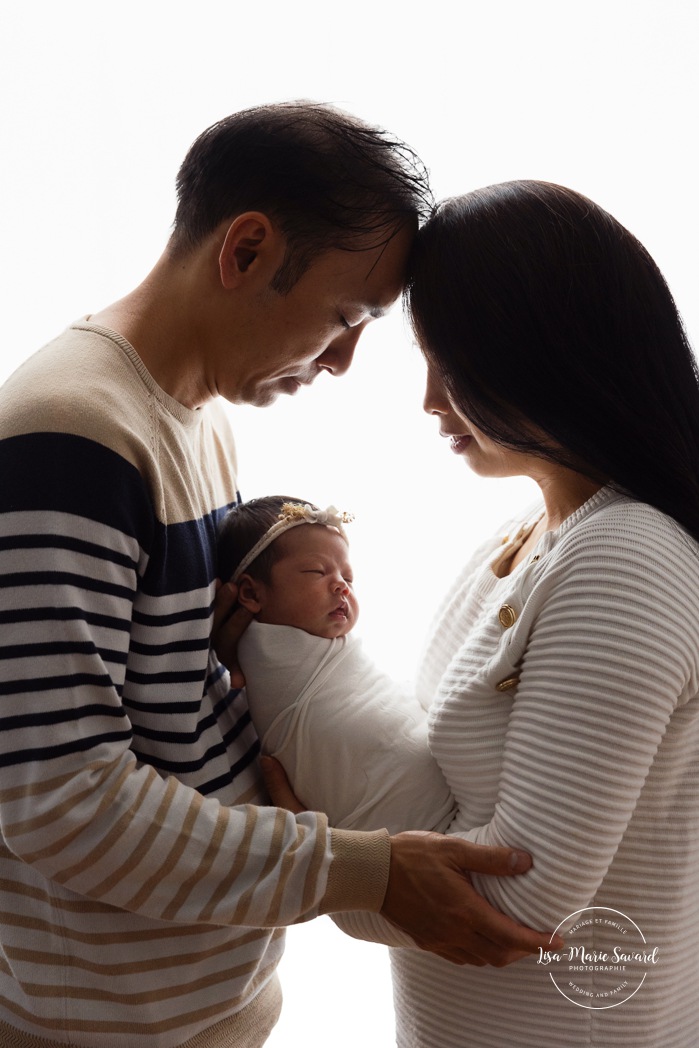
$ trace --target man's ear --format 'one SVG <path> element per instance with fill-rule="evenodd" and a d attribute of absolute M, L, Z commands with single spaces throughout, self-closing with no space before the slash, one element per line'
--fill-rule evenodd
<path fill-rule="evenodd" d="M 262 583 L 248 574 L 243 574 L 237 582 L 238 590 L 238 603 L 252 613 L 257 614 L 262 610 L 264 595 L 264 587 Z"/>
<path fill-rule="evenodd" d="M 224 288 L 229 289 L 236 287 L 251 276 L 258 277 L 267 285 L 283 259 L 284 251 L 283 239 L 268 217 L 260 212 L 247 212 L 233 219 L 227 230 L 219 255 L 219 269 L 221 281 Z"/>

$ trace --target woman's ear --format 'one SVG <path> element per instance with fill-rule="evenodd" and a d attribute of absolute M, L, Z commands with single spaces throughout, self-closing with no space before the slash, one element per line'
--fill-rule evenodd
<path fill-rule="evenodd" d="M 264 584 L 254 578 L 248 574 L 243 574 L 237 582 L 238 590 L 238 603 L 252 613 L 255 614 L 259 613 L 262 609 L 264 597 Z"/>

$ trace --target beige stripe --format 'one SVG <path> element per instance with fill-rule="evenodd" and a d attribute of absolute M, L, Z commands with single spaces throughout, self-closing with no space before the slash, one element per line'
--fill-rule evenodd
<path fill-rule="evenodd" d="M 263 804 L 263 799 L 261 795 L 259 783 L 255 783 L 241 794 L 234 802 L 236 806 L 240 806 L 250 804 L 250 803 L 258 805 Z"/>
<path fill-rule="evenodd" d="M 198 867 L 182 885 L 173 899 L 163 912 L 162 920 L 174 921 L 180 909 L 194 889 L 207 878 L 214 863 L 221 851 L 223 841 L 229 821 L 228 810 L 222 806 L 219 810 L 211 839 L 203 857 Z"/>
<path fill-rule="evenodd" d="M 99 915 L 121 913 L 120 908 L 104 903 L 81 897 L 71 899 L 58 897 L 47 892 L 39 887 L 0 877 L 0 893 L 11 894 L 39 901 L 55 909 L 89 915 Z M 22 865 L 21 860 L 15 860 Z"/>
<path fill-rule="evenodd" d="M 254 958 L 243 964 L 232 967 L 227 967 L 217 972 L 210 972 L 196 979 L 180 984 L 169 983 L 163 986 L 159 979 L 157 987 L 127 994 L 123 988 L 113 991 L 104 987 L 67 985 L 63 978 L 58 984 L 22 982 L 22 989 L 27 996 L 85 1001 L 108 1001 L 129 1007 L 147 1005 L 186 997 L 213 986 L 250 976 L 258 968 L 259 958 Z"/>
<path fill-rule="evenodd" d="M 178 787 L 178 782 L 173 776 L 165 781 L 165 793 L 154 817 L 149 821 L 146 831 L 134 847 L 133 843 L 126 860 L 107 877 L 90 889 L 91 896 L 98 897 L 107 894 L 123 881 L 138 867 L 150 850 L 159 834 L 161 825 L 165 824 L 168 811 L 171 807 Z M 129 824 L 136 813 L 133 808 L 126 816 L 126 820 Z M 99 858 L 101 859 L 108 849 L 99 848 Z M 131 909 L 127 904 L 124 909 Z M 86 868 L 81 864 L 80 869 Z M 123 818 L 120 823 L 124 824 Z"/>
<path fill-rule="evenodd" d="M 93 945 L 105 945 L 154 942 L 185 937 L 204 936 L 208 934 L 220 934 L 221 928 L 215 925 L 158 925 L 154 922 L 152 927 L 142 931 L 126 931 L 110 933 L 104 932 L 85 932 L 59 924 L 41 920 L 35 916 L 27 916 L 0 911 L 0 924 L 20 928 L 26 928 L 77 942 Z M 255 929 L 253 933 L 266 934 L 264 930 Z"/>
<path fill-rule="evenodd" d="M 259 875 L 238 897 L 238 901 L 231 920 L 232 924 L 244 924 L 251 901 L 259 884 L 264 882 L 275 867 L 277 863 L 279 852 L 279 844 L 288 813 L 280 809 L 276 809 L 272 839 L 267 857 Z M 285 886 L 284 882 L 275 877 L 273 903 L 277 896 L 283 894 Z"/>
<path fill-rule="evenodd" d="M 183 1043 L 177 1048 L 230 1048 L 231 1044 L 238 1048 L 262 1048 L 278 1019 L 282 1001 L 281 988 L 276 974 L 254 999 L 234 1015 L 215 1024 Z M 18 1030 L 0 1021 L 0 1044 L 5 1048 L 71 1048 L 70 1044 L 46 1040 Z"/>
<path fill-rule="evenodd" d="M 190 841 L 195 822 L 204 802 L 202 796 L 195 791 L 191 791 L 189 807 L 177 839 L 172 846 L 163 863 L 143 885 L 141 889 L 129 900 L 125 904 L 126 909 L 138 912 L 156 888 L 162 881 L 166 880 L 176 867 L 185 849 Z"/>
<path fill-rule="evenodd" d="M 327 820 L 317 815 L 316 842 L 306 881 L 302 903 L 304 913 L 312 907 L 316 898 L 318 889 L 318 878 L 325 865 L 325 858 L 327 826 Z"/>
<path fill-rule="evenodd" d="M 23 854 L 22 857 L 25 862 L 30 865 L 41 859 L 50 858 L 60 853 L 67 848 L 70 843 L 84 831 L 83 823 L 62 838 L 53 842 L 50 846 L 32 853 Z M 121 789 L 124 782 L 131 772 L 135 763 L 135 758 L 123 768 L 116 781 L 103 793 L 102 800 L 96 810 L 91 814 L 89 822 L 93 822 L 105 811 L 112 806 L 114 799 Z M 147 791 L 149 783 L 146 782 L 139 797 Z M 130 816 L 127 812 L 120 821 L 127 821 Z M 58 874 L 53 879 L 58 880 Z M 98 784 L 94 784 L 96 790 Z"/>
<path fill-rule="evenodd" d="M 34 798 L 60 790 L 63 785 L 75 778 L 75 773 L 71 771 L 52 778 L 35 780 L 0 791 L 0 804 L 8 805 L 27 798 Z M 82 773 L 96 772 L 100 773 L 105 767 L 112 767 L 105 761 L 96 761 L 87 765 L 82 769 Z"/>
<path fill-rule="evenodd" d="M 271 852 L 283 856 L 278 880 L 279 888 L 275 893 L 270 903 L 265 922 L 269 927 L 279 923 L 279 916 L 287 878 L 296 861 L 296 852 L 303 846 L 308 836 L 308 831 L 298 824 L 298 835 L 296 845 L 284 850 L 282 838 L 284 824 L 276 825 Z M 323 831 L 324 827 L 319 818 L 313 854 L 305 880 L 300 912 L 305 913 L 311 908 L 316 900 L 318 877 L 323 866 L 326 844 L 326 835 Z"/>
<path fill-rule="evenodd" d="M 234 942 L 228 940 L 209 949 L 157 957 L 144 960 L 119 963 L 112 961 L 102 964 L 60 952 L 52 952 L 13 947 L 5 947 L 4 953 L 8 960 L 55 968 L 68 968 L 106 975 L 115 978 L 120 976 L 174 969 L 180 967 L 189 967 L 222 954 L 228 954 L 244 946 L 269 938 L 270 943 L 276 940 L 284 931 L 278 928 L 272 935 L 264 929 L 256 929 L 236 937 Z M 10 968 L 5 973 L 11 974 Z"/>
<path fill-rule="evenodd" d="M 162 1034 L 169 1031 L 210 1020 L 233 1007 L 238 1002 L 234 1001 L 223 1003 L 216 1003 L 204 1008 L 191 1011 L 154 1023 L 145 1024 L 139 1023 L 140 1028 L 143 1032 L 143 1044 L 149 1035 Z M 71 1019 L 71 1027 L 75 1032 L 99 1034 L 128 1034 L 133 1036 L 136 1044 L 140 1043 L 141 1039 L 138 1035 L 134 1035 L 134 1023 L 129 1022 L 81 1020 Z M 33 1015 L 14 1002 L 5 998 L 0 998 L 6 1009 L 28 1023 L 49 1030 L 55 1030 L 57 1025 L 56 1018 Z M 274 971 L 276 964 L 263 969 L 250 987 L 254 993 L 255 988 L 266 981 Z M 57 1048 L 67 1048 L 64 1043 Z"/>
<path fill-rule="evenodd" d="M 246 865 L 254 832 L 256 827 L 258 809 L 254 806 L 246 806 L 245 811 L 246 818 L 244 831 L 239 845 L 236 849 L 229 875 L 222 880 L 218 888 L 213 894 L 209 902 L 199 914 L 198 921 L 205 922 L 210 921 L 218 904 L 229 892 Z"/>
<path fill-rule="evenodd" d="M 78 874 L 82 873 L 101 861 L 117 844 L 134 821 L 157 775 L 152 769 L 148 768 L 146 778 L 133 804 L 112 827 L 110 831 L 104 836 L 92 850 L 71 866 L 54 874 L 53 879 L 62 884 L 66 883 Z M 82 828 L 57 844 L 50 850 L 51 855 L 60 853 L 69 841 L 83 832 Z M 105 800 L 100 805 L 97 813 L 86 825 L 95 821 L 104 810 L 111 804 L 113 798 L 109 797 L 109 801 Z M 129 849 L 131 855 L 140 855 L 140 847 L 135 847 L 133 843 Z M 150 818 L 147 825 L 152 826 Z"/>

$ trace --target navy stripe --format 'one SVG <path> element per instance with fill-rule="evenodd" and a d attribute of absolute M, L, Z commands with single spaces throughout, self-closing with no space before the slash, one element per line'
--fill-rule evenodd
<path fill-rule="evenodd" d="M 78 589 L 101 593 L 132 601 L 136 592 L 135 588 L 116 585 L 100 579 L 94 579 L 90 577 L 69 572 L 47 571 L 42 570 L 35 572 L 28 572 L 9 573 L 2 576 L 4 586 L 8 587 L 15 586 L 71 586 Z"/>
<path fill-rule="evenodd" d="M 24 728 L 59 724 L 73 721 L 88 717 L 107 717 L 127 719 L 127 715 L 121 707 L 101 704 L 92 704 L 76 708 L 67 708 L 56 710 L 38 712 L 0 718 L 0 731 L 20 730 Z"/>
<path fill-rule="evenodd" d="M 76 739 L 69 743 L 53 746 L 29 749 L 6 753 L 0 753 L 0 768 L 14 766 L 20 764 L 51 760 L 71 754 L 82 753 L 99 746 L 116 742 L 128 742 L 131 738 L 131 731 L 107 733 L 92 737 Z"/>
<path fill-rule="evenodd" d="M 0 682 L 0 695 L 53 691 L 89 686 L 108 688 L 114 688 L 114 683 L 109 675 L 103 675 L 80 673 L 78 674 L 6 681 Z"/>
<path fill-rule="evenodd" d="M 202 670 L 184 671 L 165 671 L 157 673 L 141 673 L 131 670 L 127 670 L 126 675 L 126 680 L 130 683 L 148 686 L 162 684 L 185 683 L 190 683 L 199 681 L 204 682 L 204 674 Z"/>
<path fill-rule="evenodd" d="M 207 677 L 206 686 L 207 690 L 210 690 L 224 675 L 227 671 L 226 667 L 223 664 L 219 663 L 215 670 Z M 225 700 L 226 705 L 240 693 L 240 689 L 231 690 Z"/>
<path fill-rule="evenodd" d="M 158 755 L 144 755 L 132 746 L 132 751 L 138 760 L 151 765 L 162 771 L 166 771 L 175 775 L 195 772 L 202 770 L 211 760 L 226 754 L 226 747 L 222 741 L 209 748 L 195 760 L 184 761 L 166 760 Z"/>
<path fill-rule="evenodd" d="M 164 703 L 136 701 L 126 694 L 123 696 L 123 703 L 126 708 L 134 711 L 143 712 L 154 716 L 165 715 L 181 715 L 197 713 L 201 710 L 201 700 L 174 702 L 162 702 Z"/>
<path fill-rule="evenodd" d="M 208 636 L 198 639 L 175 641 L 163 644 L 155 644 L 139 643 L 132 640 L 130 646 L 131 652 L 153 657 L 168 654 L 182 652 L 193 652 L 208 651 L 209 645 L 209 639 Z"/>
<path fill-rule="evenodd" d="M 174 745 L 179 744 L 188 744 L 198 742 L 207 731 L 216 726 L 216 718 L 211 714 L 199 722 L 193 731 L 185 732 L 158 730 L 135 725 L 133 727 L 134 735 L 142 738 Z"/>
<path fill-rule="evenodd" d="M 140 625 L 158 627 L 173 625 L 185 622 L 207 620 L 210 615 L 210 607 L 205 608 L 197 607 L 198 608 L 184 609 L 175 613 L 156 615 L 146 614 L 134 608 L 132 621 Z"/>
<path fill-rule="evenodd" d="M 113 662 L 119 664 L 126 664 L 127 656 L 125 652 L 106 649 L 98 649 L 93 642 L 84 642 L 56 641 L 54 642 L 18 644 L 9 646 L 0 647 L 0 659 L 10 659 L 28 657 L 41 657 L 59 654 L 75 654 L 98 655 L 104 662 Z"/>
<path fill-rule="evenodd" d="M 135 571 L 139 564 L 127 555 L 104 546 L 63 535 L 52 533 L 45 534 L 37 533 L 7 536 L 0 538 L 0 550 L 15 549 L 61 549 L 79 553 L 83 555 L 111 562 Z"/>
<path fill-rule="evenodd" d="M 114 451 L 94 441 L 70 434 L 49 432 L 24 434 L 0 441 L 0 512 L 61 512 L 99 522 L 137 539 L 143 549 L 148 550 L 151 546 L 155 516 L 144 481 L 135 467 Z"/>
<path fill-rule="evenodd" d="M 211 780 L 197 787 L 199 792 L 205 796 L 213 794 L 231 784 L 237 776 L 249 766 L 258 756 L 260 752 L 260 744 L 256 741 L 231 767 L 230 772 Z"/>
<path fill-rule="evenodd" d="M 81 620 L 88 624 L 111 629 L 129 632 L 131 627 L 130 620 L 90 612 L 79 607 L 47 607 L 27 608 L 23 607 L 0 612 L 0 624 L 11 623 L 49 621 L 68 621 Z"/>

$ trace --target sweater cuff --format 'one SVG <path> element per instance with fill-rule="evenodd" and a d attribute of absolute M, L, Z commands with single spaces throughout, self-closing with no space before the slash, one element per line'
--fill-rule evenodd
<path fill-rule="evenodd" d="M 326 892 L 320 906 L 319 912 L 324 914 L 352 910 L 366 910 L 378 913 L 383 904 L 388 883 L 391 850 L 390 837 L 387 830 L 367 832 L 340 830 L 333 828 L 329 831 L 333 859 L 330 866 Z"/>

